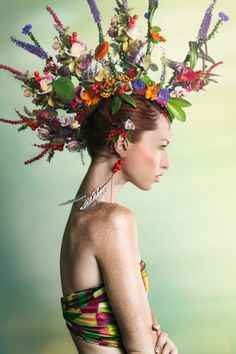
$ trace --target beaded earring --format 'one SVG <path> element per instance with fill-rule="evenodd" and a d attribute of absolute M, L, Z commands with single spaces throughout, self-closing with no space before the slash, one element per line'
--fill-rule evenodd
<path fill-rule="evenodd" d="M 114 173 L 115 173 L 121 169 L 121 166 L 123 163 L 124 162 L 123 159 L 119 159 L 117 163 L 116 162 L 112 170 L 113 172 Z"/>
<path fill-rule="evenodd" d="M 125 140 L 125 143 L 127 147 L 128 141 L 132 141 L 131 134 L 131 130 L 135 130 L 135 126 L 132 120 L 128 118 L 129 119 L 124 120 L 122 119 L 120 124 L 114 123 L 111 128 L 107 135 L 105 140 L 106 140 L 110 152 L 114 152 L 114 148 L 113 144 L 118 140 L 120 134 Z M 116 162 L 112 169 L 113 173 L 115 173 L 121 169 L 121 165 L 124 163 L 123 159 L 119 159 L 117 163 Z"/>

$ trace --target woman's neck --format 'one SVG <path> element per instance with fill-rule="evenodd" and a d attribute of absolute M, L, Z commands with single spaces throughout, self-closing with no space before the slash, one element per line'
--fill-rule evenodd
<path fill-rule="evenodd" d="M 88 194 L 91 194 L 96 188 L 101 187 L 107 182 L 106 186 L 106 190 L 99 199 L 99 201 L 113 203 L 115 203 L 119 190 L 126 181 L 121 170 L 116 173 L 112 173 L 112 167 L 116 161 L 112 159 L 95 159 L 97 160 L 92 160 L 87 172 L 80 186 L 76 196 Z"/>

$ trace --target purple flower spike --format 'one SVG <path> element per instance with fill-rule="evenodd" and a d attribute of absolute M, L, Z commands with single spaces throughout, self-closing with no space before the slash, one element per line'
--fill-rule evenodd
<path fill-rule="evenodd" d="M 90 5 L 91 12 L 94 18 L 94 20 L 98 25 L 101 21 L 101 18 L 100 13 L 96 4 L 95 0 L 87 0 L 89 7 Z"/>
<path fill-rule="evenodd" d="M 149 6 L 153 6 L 151 5 L 156 4 L 158 5 L 159 0 L 149 0 Z"/>
<path fill-rule="evenodd" d="M 26 35 L 28 35 L 29 31 L 32 29 L 32 25 L 31 24 L 27 24 L 22 30 L 22 33 Z"/>
<path fill-rule="evenodd" d="M 22 48 L 31 53 L 36 55 L 42 59 L 48 59 L 48 55 L 43 49 L 31 44 L 15 39 L 17 38 L 11 37 L 10 37 L 12 42 L 16 44 L 18 46 Z"/>
<path fill-rule="evenodd" d="M 214 0 L 211 4 L 207 9 L 206 11 L 200 27 L 198 35 L 198 39 L 205 39 L 207 36 L 211 22 L 212 18 L 212 13 L 213 11 L 217 0 Z"/>
<path fill-rule="evenodd" d="M 220 12 L 219 15 L 220 20 L 224 22 L 225 22 L 229 20 L 229 16 L 227 16 L 224 12 Z"/>

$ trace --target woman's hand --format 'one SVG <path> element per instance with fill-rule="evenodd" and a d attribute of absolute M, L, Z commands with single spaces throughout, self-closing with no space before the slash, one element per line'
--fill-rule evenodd
<path fill-rule="evenodd" d="M 162 332 L 160 329 L 160 325 L 159 325 L 155 316 L 155 315 L 152 314 L 153 322 L 152 328 L 157 334 L 158 339 L 157 340 L 154 350 L 156 354 L 178 354 L 178 349 L 170 339 L 168 339 L 168 335 L 166 332 Z"/>

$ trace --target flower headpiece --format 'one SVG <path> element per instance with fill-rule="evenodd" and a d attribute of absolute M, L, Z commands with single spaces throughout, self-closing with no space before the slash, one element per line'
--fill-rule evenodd
<path fill-rule="evenodd" d="M 219 13 L 219 19 L 209 34 L 213 10 L 217 0 L 213 1 L 207 9 L 200 27 L 196 41 L 189 41 L 189 50 L 185 59 L 181 62 L 168 59 L 163 53 L 161 57 L 162 65 L 159 79 L 156 83 L 150 77 L 149 71 L 155 72 L 159 70 L 157 64 L 152 62 L 151 54 L 155 45 L 166 41 L 166 37 L 161 34 L 161 28 L 153 24 L 154 15 L 158 7 L 158 0 L 149 0 L 148 9 L 144 16 L 147 21 L 147 34 L 144 39 L 140 39 L 140 28 L 138 24 L 139 17 L 129 8 L 127 0 L 116 0 L 115 14 L 112 18 L 110 26 L 106 34 L 110 40 L 105 38 L 101 23 L 101 16 L 96 4 L 95 0 L 87 0 L 99 32 L 99 43 L 95 50 L 88 51 L 86 43 L 81 39 L 77 32 L 70 33 L 69 28 L 64 26 L 54 11 L 48 5 L 46 9 L 53 17 L 58 34 L 54 39 L 52 47 L 57 53 L 54 58 L 45 51 L 34 36 L 32 30 L 32 25 L 28 24 L 23 28 L 22 33 L 29 37 L 33 44 L 11 37 L 12 42 L 45 61 L 43 70 L 35 71 L 33 75 L 27 71 L 23 73 L 6 65 L 0 65 L 0 69 L 6 70 L 12 73 L 16 79 L 21 81 L 24 89 L 24 96 L 31 97 L 36 108 L 31 111 L 24 106 L 24 114 L 16 111 L 20 119 L 15 121 L 0 118 L 1 122 L 21 125 L 18 132 L 29 127 L 38 133 L 38 138 L 48 141 L 43 144 L 33 144 L 42 150 L 40 154 L 29 160 L 25 161 L 25 165 L 41 158 L 47 153 L 49 162 L 56 150 L 61 151 L 66 147 L 70 151 L 82 152 L 87 147 L 82 131 L 83 126 L 87 124 L 90 115 L 104 99 L 111 97 L 111 114 L 118 112 L 123 102 L 136 107 L 135 95 L 143 95 L 148 100 L 157 102 L 161 106 L 162 111 L 171 123 L 175 119 L 182 121 L 186 120 L 184 108 L 192 105 L 185 99 L 191 91 L 200 91 L 211 82 L 216 82 L 213 71 L 222 61 L 215 62 L 209 54 L 207 46 L 209 40 L 213 38 L 221 25 L 230 18 L 222 12 Z M 126 129 L 133 131 L 134 127 L 129 120 Z M 199 59 L 202 63 L 201 69 L 195 70 Z M 173 71 L 167 81 L 167 67 Z M 111 133 L 108 139 L 114 138 Z"/>

